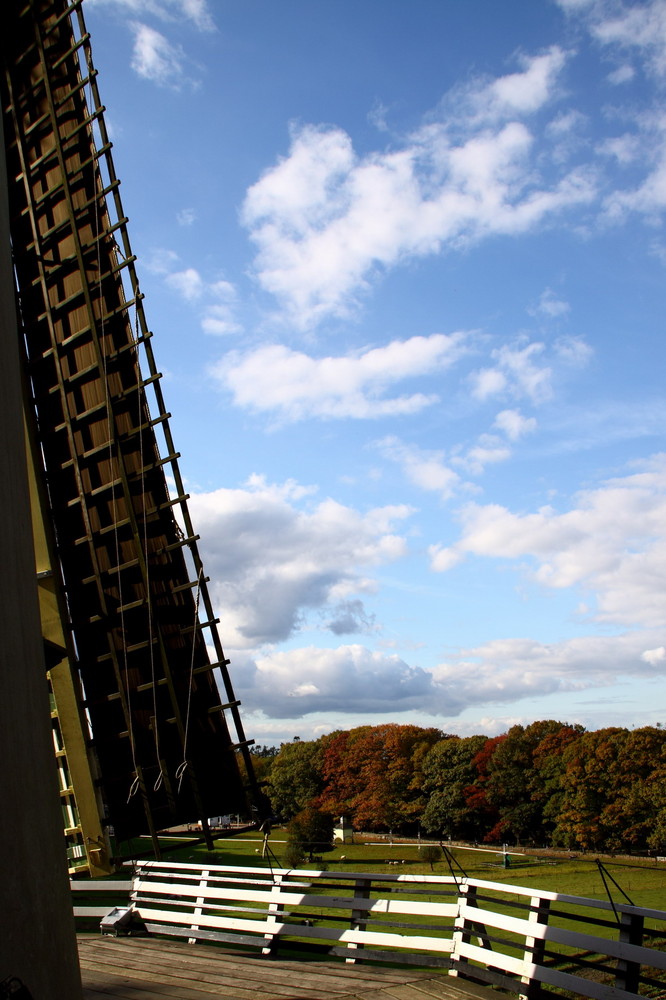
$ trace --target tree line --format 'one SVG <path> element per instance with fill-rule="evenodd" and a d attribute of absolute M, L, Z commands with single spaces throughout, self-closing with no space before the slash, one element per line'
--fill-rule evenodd
<path fill-rule="evenodd" d="M 629 730 L 618 727 L 589 731 L 580 726 L 549 720 L 514 726 L 498 737 L 479 735 L 461 737 L 414 725 L 384 724 L 334 732 L 314 741 L 295 740 L 276 748 L 258 747 L 253 757 L 274 813 L 286 821 L 308 807 L 350 820 L 355 829 L 410 834 L 422 833 L 447 839 L 606 851 L 663 851 L 666 840 L 666 731 L 657 726 Z"/>

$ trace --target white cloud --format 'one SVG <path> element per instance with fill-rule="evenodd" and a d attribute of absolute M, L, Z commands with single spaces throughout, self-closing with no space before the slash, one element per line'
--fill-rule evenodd
<path fill-rule="evenodd" d="M 368 569 L 402 558 L 408 549 L 404 539 L 395 528 L 410 515 L 410 508 L 403 506 L 376 508 L 363 513 L 329 499 L 313 504 L 309 498 L 311 490 L 290 481 L 278 486 L 267 484 L 262 477 L 254 476 L 244 489 L 221 489 L 211 493 L 191 495 L 190 506 L 194 523 L 201 533 L 204 562 L 214 582 L 212 592 L 216 604 L 223 612 L 223 631 L 226 646 L 244 648 L 285 640 L 297 629 L 308 611 L 323 611 L 339 620 L 341 606 L 350 601 L 359 624 L 365 614 L 358 596 L 374 590 L 373 580 L 365 575 Z"/>
<path fill-rule="evenodd" d="M 413 445 L 406 444 L 395 437 L 391 436 L 382 440 L 378 444 L 384 456 L 399 464 L 411 482 L 422 489 L 439 493 L 442 499 L 449 499 L 460 485 L 460 476 L 445 463 L 443 451 L 425 451 Z"/>
<path fill-rule="evenodd" d="M 557 115 L 548 124 L 545 131 L 550 135 L 554 137 L 560 138 L 568 136 L 582 127 L 587 121 L 586 117 L 583 113 L 576 109 L 570 109 Z"/>
<path fill-rule="evenodd" d="M 428 717 L 453 718 L 473 706 L 513 705 L 522 698 L 602 688 L 629 678 L 652 678 L 666 673 L 666 656 L 648 664 L 640 653 L 647 634 L 630 633 L 618 636 L 582 637 L 549 644 L 526 638 L 508 638 L 465 649 L 429 670 L 409 664 L 398 656 L 372 651 L 361 645 L 344 645 L 330 650 L 309 646 L 236 662 L 237 690 L 247 711 L 263 711 L 271 717 L 296 719 L 316 713 L 376 714 L 389 719 L 399 718 L 401 714 L 417 711 Z M 474 731 L 487 731 L 485 722 L 475 724 Z"/>
<path fill-rule="evenodd" d="M 185 20 L 190 22 L 198 29 L 204 31 L 214 30 L 214 22 L 206 0 L 87 0 L 87 7 L 99 6 L 115 7 L 136 17 L 148 15 L 155 16 L 163 21 Z"/>
<path fill-rule="evenodd" d="M 196 269 L 192 268 L 187 269 L 169 274 L 166 278 L 166 283 L 177 291 L 187 301 L 191 302 L 200 298 L 204 289 L 204 283 L 200 275 Z"/>
<path fill-rule="evenodd" d="M 207 291 L 215 301 L 207 305 L 206 310 L 201 322 L 202 328 L 205 333 L 213 335 L 228 335 L 242 331 L 242 326 L 236 319 L 235 310 L 237 302 L 237 295 L 235 287 L 229 282 L 225 280 L 218 280 L 208 286 Z"/>
<path fill-rule="evenodd" d="M 590 360 L 594 353 L 592 348 L 582 337 L 561 337 L 556 340 L 553 346 L 554 352 L 558 359 L 564 362 L 571 367 L 580 368 L 584 367 Z"/>
<path fill-rule="evenodd" d="M 215 335 L 225 335 L 240 332 L 243 328 L 236 318 L 237 295 L 235 287 L 229 281 L 222 279 L 206 282 L 197 269 L 191 267 L 176 271 L 172 270 L 180 258 L 174 252 L 162 249 L 153 253 L 148 266 L 153 273 L 163 275 L 167 286 L 174 290 L 187 302 L 200 304 L 201 327 L 205 333 Z"/>
<path fill-rule="evenodd" d="M 130 26 L 134 34 L 134 45 L 131 63 L 132 68 L 138 75 L 159 85 L 179 89 L 184 79 L 183 61 L 185 57 L 181 47 L 172 45 L 163 34 L 145 24 L 133 21 Z"/>
<path fill-rule="evenodd" d="M 538 365 L 535 360 L 544 353 L 544 344 L 532 342 L 522 348 L 505 346 L 494 352 L 501 369 L 511 376 L 515 388 L 520 395 L 526 395 L 532 402 L 537 403 L 550 398 L 552 394 L 551 381 L 552 371 L 551 367 Z"/>
<path fill-rule="evenodd" d="M 554 643 L 542 643 L 533 639 L 515 638 L 494 640 L 478 647 L 464 650 L 432 670 L 435 687 L 432 699 L 437 699 L 437 691 L 446 692 L 459 712 L 472 705 L 512 703 L 521 698 L 610 686 L 622 678 L 654 676 L 654 672 L 641 664 L 640 648 L 646 636 L 631 632 L 624 635 L 579 637 Z M 445 701 L 441 694 L 438 700 Z"/>
<path fill-rule="evenodd" d="M 598 144 L 597 149 L 602 155 L 606 155 L 614 158 L 619 165 L 626 166 L 636 161 L 642 153 L 641 144 L 637 136 L 626 132 L 623 136 L 612 137 L 604 140 Z"/>
<path fill-rule="evenodd" d="M 507 379 L 505 375 L 497 369 L 489 369 L 485 368 L 471 374 L 472 392 L 473 396 L 482 401 L 503 393 L 507 385 Z"/>
<path fill-rule="evenodd" d="M 608 74 L 607 78 L 610 83 L 614 85 L 620 85 L 630 81 L 634 78 L 635 74 L 634 68 L 627 64 L 623 64 L 613 71 Z"/>
<path fill-rule="evenodd" d="M 185 208 L 178 212 L 176 216 L 179 225 L 186 227 L 193 225 L 197 218 L 195 211 L 190 208 Z"/>
<path fill-rule="evenodd" d="M 517 410 L 511 410 L 507 409 L 498 413 L 496 417 L 493 425 L 504 433 L 510 441 L 514 441 L 518 440 L 526 434 L 535 431 L 537 423 L 534 417 L 526 418 Z"/>
<path fill-rule="evenodd" d="M 551 318 L 556 318 L 564 315 L 568 313 L 570 309 L 569 305 L 565 300 L 558 298 L 550 288 L 546 288 L 540 297 L 538 304 L 531 310 L 532 314 L 541 314 Z"/>
<path fill-rule="evenodd" d="M 644 133 L 635 144 L 636 156 L 649 165 L 651 169 L 640 184 L 632 190 L 618 190 L 609 195 L 604 203 L 609 219 L 622 219 L 630 210 L 650 216 L 657 215 L 666 208 L 666 114 L 661 113 L 645 117 L 638 122 Z M 632 151 L 626 137 L 622 137 L 621 144 L 611 148 L 616 154 L 624 149 L 630 156 Z"/>
<path fill-rule="evenodd" d="M 465 334 L 455 333 L 450 335 L 436 334 L 426 337 L 417 336 L 347 356 L 315 358 L 282 345 L 267 345 L 245 353 L 231 352 L 212 368 L 212 375 L 233 395 L 235 404 L 259 412 L 273 412 L 283 420 L 294 421 L 311 417 L 346 418 L 368 418 L 415 413 L 437 401 L 438 396 L 419 393 L 399 396 L 386 396 L 388 387 L 407 378 L 419 377 L 449 366 L 459 359 L 465 349 Z"/>
<path fill-rule="evenodd" d="M 157 248 L 152 250 L 148 256 L 143 261 L 144 266 L 152 273 L 159 275 L 167 275 L 172 273 L 179 261 L 179 257 L 177 253 L 171 250 L 164 248 Z"/>
<path fill-rule="evenodd" d="M 553 369 L 548 365 L 538 364 L 536 360 L 545 353 L 545 344 L 537 342 L 528 342 L 523 347 L 524 337 L 512 345 L 504 345 L 492 351 L 492 357 L 495 362 L 495 368 L 485 368 L 472 373 L 470 377 L 473 397 L 483 401 L 498 395 L 508 394 L 517 398 L 526 397 L 533 403 L 538 404 L 551 398 Z"/>
<path fill-rule="evenodd" d="M 478 443 L 470 448 L 465 455 L 456 458 L 456 462 L 474 475 L 480 475 L 487 465 L 506 461 L 511 455 L 511 451 L 501 439 L 494 435 L 488 434 L 481 434 Z"/>
<path fill-rule="evenodd" d="M 614 84 L 626 82 L 633 77 L 635 70 L 624 58 L 629 53 L 645 72 L 662 85 L 666 76 L 666 0 L 650 0 L 640 4 L 599 0 L 577 3 L 570 0 L 559 0 L 560 5 L 569 13 L 580 16 L 594 39 L 617 57 L 622 57 L 622 62 L 608 78 Z M 651 169 L 644 181 L 633 190 L 613 192 L 606 200 L 605 207 L 608 218 L 622 219 L 629 210 L 651 215 L 661 213 L 666 206 L 666 121 L 660 101 L 654 113 L 640 115 L 636 123 L 639 131 L 645 133 L 640 144 L 626 136 L 608 140 L 599 146 L 599 151 L 615 156 L 620 164 L 643 160 Z"/>
<path fill-rule="evenodd" d="M 555 49 L 524 61 L 524 71 L 466 89 L 465 101 L 452 98 L 441 118 L 407 137 L 401 147 L 360 157 L 354 152 L 350 137 L 340 129 L 307 126 L 293 130 L 290 152 L 248 189 L 242 216 L 258 249 L 255 272 L 262 286 L 284 303 L 289 320 L 304 329 L 331 315 L 348 316 L 379 268 L 388 268 L 407 258 L 438 253 L 444 248 L 472 243 L 494 233 L 516 234 L 530 230 L 554 213 L 591 200 L 594 188 L 588 173 L 578 170 L 547 183 L 540 180 L 531 158 L 534 139 L 525 125 L 512 117 L 535 111 L 555 93 L 555 82 L 566 57 Z"/>
<path fill-rule="evenodd" d="M 658 626 L 663 620 L 663 594 L 666 587 L 666 455 L 659 455 L 642 464 L 641 470 L 580 493 L 577 506 L 561 514 L 547 507 L 530 514 L 515 514 L 498 504 L 480 505 L 471 502 L 461 510 L 462 534 L 458 542 L 449 547 L 431 546 L 431 567 L 436 571 L 448 570 L 467 555 L 517 560 L 530 557 L 534 564 L 533 578 L 544 586 L 557 588 L 582 587 L 596 594 L 595 620 L 626 625 Z"/>
<path fill-rule="evenodd" d="M 647 68 L 652 72 L 660 76 L 666 74 L 666 2 L 662 0 L 653 0 L 641 5 L 621 5 L 618 16 L 606 16 L 603 5 L 597 5 L 597 12 L 592 25 L 592 33 L 603 45 L 615 45 L 623 49 L 632 48 L 637 50 L 645 57 Z"/>
<path fill-rule="evenodd" d="M 661 663 L 666 662 L 666 646 L 661 646 L 656 648 L 644 651 L 641 655 L 641 659 L 651 665 L 656 666 Z"/>
<path fill-rule="evenodd" d="M 273 717 L 295 718 L 315 712 L 342 711 L 357 713 L 394 712 L 423 707 L 432 691 L 432 676 L 422 668 L 410 666 L 397 656 L 373 651 L 361 645 L 347 645 L 332 649 L 323 649 L 312 646 L 283 652 L 273 652 L 257 659 L 252 672 L 245 667 L 241 685 L 235 684 L 244 705 L 251 709 L 263 709 Z"/>
<path fill-rule="evenodd" d="M 501 77 L 491 83 L 478 97 L 478 103 L 483 111 L 497 115 L 533 113 L 538 110 L 552 98 L 559 75 L 566 61 L 566 54 L 556 46 L 552 46 L 546 53 L 532 58 L 522 57 L 524 71 Z"/>

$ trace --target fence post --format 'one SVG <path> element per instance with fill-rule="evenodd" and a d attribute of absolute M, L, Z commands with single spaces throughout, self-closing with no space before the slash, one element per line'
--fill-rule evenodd
<path fill-rule="evenodd" d="M 462 959 L 460 952 L 460 943 L 469 942 L 471 938 L 470 929 L 462 912 L 463 904 L 474 905 L 477 887 L 466 884 L 459 884 L 457 902 L 458 911 L 454 922 L 453 943 L 451 958 L 452 965 L 448 975 L 457 977 L 459 973 L 456 967 Z"/>
<path fill-rule="evenodd" d="M 195 919 L 202 914 L 205 901 L 205 893 L 197 897 L 193 913 L 193 922 L 191 928 L 193 931 L 199 929 L 199 924 L 194 922 Z M 204 891 L 207 887 L 207 880 L 210 874 L 210 870 L 202 870 L 200 877 L 199 886 L 200 890 Z M 188 939 L 188 944 L 195 944 L 197 940 L 196 937 L 192 937 Z"/>
<path fill-rule="evenodd" d="M 618 959 L 616 970 L 615 986 L 628 992 L 638 994 L 639 989 L 641 966 L 640 962 L 634 962 L 624 959 Z M 620 920 L 619 941 L 640 946 L 643 941 L 644 917 L 637 914 L 622 912 Z"/>
<path fill-rule="evenodd" d="M 526 936 L 523 961 L 526 969 L 530 965 L 543 965 L 546 943 L 543 938 L 530 936 Z M 550 901 L 534 895 L 530 901 L 530 910 L 528 922 L 548 925 L 550 910 Z M 520 996 L 532 1000 L 541 995 L 541 984 L 539 980 L 534 979 L 525 973 L 521 978 L 522 983 L 527 985 L 527 989 L 521 992 Z"/>
<path fill-rule="evenodd" d="M 350 926 L 352 930 L 365 930 L 367 914 L 365 910 L 352 908 L 350 919 Z M 372 879 L 356 879 L 354 885 L 354 894 L 355 898 L 368 899 L 370 896 L 370 891 L 372 883 Z M 358 950 L 364 948 L 363 944 L 349 941 L 347 945 L 348 950 Z M 357 958 L 351 956 L 345 959 L 346 963 L 351 964 L 356 962 Z"/>
<path fill-rule="evenodd" d="M 262 954 L 267 955 L 276 954 L 278 949 L 279 939 L 279 931 L 276 925 L 276 933 L 270 933 L 269 928 L 264 936 L 266 943 L 262 949 Z M 273 924 L 277 925 L 277 916 L 282 914 L 285 906 L 281 903 L 269 902 L 266 920 L 267 925 Z M 273 885 L 271 889 L 271 893 L 276 891 L 279 893 L 283 886 L 283 876 L 279 874 L 274 874 L 273 879 Z"/>

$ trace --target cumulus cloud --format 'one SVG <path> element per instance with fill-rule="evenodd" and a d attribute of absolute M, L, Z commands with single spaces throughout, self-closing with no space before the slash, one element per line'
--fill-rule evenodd
<path fill-rule="evenodd" d="M 408 258 L 424 256 L 480 240 L 493 233 L 516 234 L 532 229 L 551 215 L 592 200 L 595 188 L 589 175 L 581 169 L 546 180 L 539 177 L 532 154 L 534 138 L 520 117 L 532 114 L 554 95 L 565 56 L 558 48 L 524 60 L 521 71 L 490 82 L 478 82 L 440 108 L 440 117 L 405 138 L 401 146 L 360 156 L 354 151 L 351 139 L 341 128 L 306 126 L 293 128 L 290 152 L 271 168 L 247 191 L 242 217 L 258 250 L 254 271 L 262 286 L 284 303 L 289 320 L 301 328 L 312 327 L 328 315 L 348 316 L 377 272 Z"/>
<path fill-rule="evenodd" d="M 210 370 L 215 379 L 233 395 L 235 404 L 259 412 L 272 412 L 283 421 L 295 421 L 311 417 L 364 419 L 416 413 L 437 401 L 438 395 L 418 393 L 397 396 L 386 394 L 389 387 L 407 378 L 422 376 L 448 367 L 460 358 L 465 349 L 465 334 L 455 333 L 450 335 L 436 334 L 426 337 L 418 336 L 344 356 L 315 358 L 282 345 L 266 345 L 247 352 L 230 352 Z"/>
<path fill-rule="evenodd" d="M 522 71 L 498 78 L 473 95 L 472 102 L 478 109 L 478 113 L 484 117 L 503 117 L 507 115 L 534 113 L 553 98 L 559 76 L 566 60 L 566 53 L 558 46 L 552 46 L 546 53 L 533 57 L 521 56 Z"/>
<path fill-rule="evenodd" d="M 394 718 L 413 711 L 432 716 L 452 718 L 471 707 L 511 704 L 533 696 L 602 688 L 629 676 L 650 678 L 666 673 L 666 658 L 657 657 L 653 663 L 640 656 L 646 635 L 630 633 L 621 636 L 583 637 L 548 644 L 525 638 L 504 639 L 461 650 L 430 670 L 409 664 L 399 656 L 373 651 L 362 645 L 343 645 L 331 650 L 312 646 L 279 652 L 243 661 L 236 685 L 247 711 L 262 711 L 276 718 L 297 719 L 315 713 L 343 713 Z"/>
<path fill-rule="evenodd" d="M 524 697 L 603 687 L 630 676 L 654 677 L 654 671 L 642 664 L 640 650 L 646 636 L 632 633 L 615 636 L 586 636 L 553 643 L 542 643 L 532 639 L 522 638 L 499 639 L 463 651 L 432 669 L 435 690 L 447 692 L 460 711 L 472 705 L 513 702 Z"/>
<path fill-rule="evenodd" d="M 199 307 L 201 326 L 205 333 L 218 336 L 240 332 L 243 328 L 236 318 L 237 294 L 234 285 L 225 279 L 205 280 L 197 269 L 190 267 L 179 270 L 175 269 L 179 261 L 178 255 L 172 251 L 162 249 L 153 251 L 147 265 L 152 272 L 163 276 L 167 286 L 178 294 L 188 303 L 197 303 Z"/>
<path fill-rule="evenodd" d="M 470 448 L 465 454 L 456 458 L 456 462 L 473 474 L 480 475 L 487 465 L 506 461 L 511 455 L 511 451 L 503 440 L 492 434 L 481 434 L 477 443 Z"/>
<path fill-rule="evenodd" d="M 394 436 L 388 436 L 377 443 L 384 457 L 399 464 L 410 482 L 422 489 L 439 493 L 442 499 L 449 499 L 460 485 L 460 476 L 446 464 L 444 452 L 423 450 L 414 445 L 407 444 Z"/>
<path fill-rule="evenodd" d="M 518 440 L 526 434 L 533 432 L 536 428 L 537 423 L 535 418 L 531 417 L 525 417 L 517 410 L 506 409 L 498 413 L 494 422 L 494 426 L 503 432 L 509 440 L 514 441 Z"/>
<path fill-rule="evenodd" d="M 236 320 L 237 293 L 233 284 L 225 280 L 218 280 L 208 286 L 209 297 L 213 300 L 208 303 L 201 322 L 202 328 L 205 333 L 218 336 L 224 336 L 242 331 L 242 325 Z"/>
<path fill-rule="evenodd" d="M 132 68 L 139 76 L 156 84 L 178 90 L 185 79 L 184 68 L 185 55 L 180 45 L 172 45 L 163 34 L 151 27 L 140 22 L 132 22 L 130 26 L 134 35 L 134 44 L 131 63 Z"/>
<path fill-rule="evenodd" d="M 372 651 L 361 645 L 347 645 L 332 649 L 322 649 L 313 646 L 281 652 L 272 652 L 256 659 L 252 673 L 246 668 L 243 672 L 240 694 L 244 705 L 251 709 L 264 709 L 277 718 L 295 718 L 314 712 L 341 711 L 366 713 L 405 711 L 411 708 L 422 708 L 432 690 L 432 676 L 423 669 L 410 666 L 398 656 Z"/>
<path fill-rule="evenodd" d="M 523 345 L 524 340 L 511 345 L 503 345 L 492 352 L 494 367 L 481 369 L 470 376 L 473 396 L 481 401 L 507 393 L 518 398 L 526 397 L 533 403 L 540 403 L 552 397 L 552 366 L 538 362 L 546 351 L 545 343 L 529 342 Z"/>
<path fill-rule="evenodd" d="M 450 547 L 431 546 L 431 567 L 436 571 L 447 571 L 468 555 L 517 560 L 532 559 L 534 579 L 545 586 L 554 588 L 581 587 L 596 594 L 596 607 L 592 616 L 599 621 L 627 625 L 655 626 L 663 621 L 663 594 L 666 583 L 666 455 L 658 455 L 627 476 L 609 480 L 597 488 L 581 492 L 577 498 L 577 505 L 562 514 L 547 506 L 534 513 L 516 514 L 497 504 L 468 504 L 459 512 L 463 530 L 459 541 Z"/>
<path fill-rule="evenodd" d="M 204 283 L 200 275 L 196 269 L 192 268 L 187 269 L 169 274 L 166 279 L 167 284 L 176 290 L 188 301 L 193 301 L 201 297 L 204 287 Z"/>
<path fill-rule="evenodd" d="M 243 489 L 224 489 L 192 496 L 190 506 L 195 524 L 205 540 L 202 544 L 205 564 L 214 581 L 213 597 L 224 613 L 223 630 L 227 646 L 246 648 L 287 639 L 299 626 L 310 611 L 327 612 L 340 631 L 345 612 L 362 622 L 364 614 L 357 595 L 374 590 L 374 581 L 365 574 L 372 568 L 400 559 L 407 553 L 407 544 L 396 528 L 412 513 L 407 506 L 380 507 L 364 513 L 330 499 L 312 503 L 312 492 L 291 481 L 280 485 L 269 484 L 261 477 L 253 477 Z"/>

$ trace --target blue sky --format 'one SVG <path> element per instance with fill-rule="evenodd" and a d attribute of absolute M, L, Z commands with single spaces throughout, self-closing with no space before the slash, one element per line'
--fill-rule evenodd
<path fill-rule="evenodd" d="M 666 257 L 666 1 L 627 3 L 611 0 L 421 0 L 417 2 L 324 0 L 86 0 L 85 10 L 150 327 L 195 522 L 248 735 L 263 743 L 383 721 L 411 722 L 459 733 L 499 733 L 513 723 L 551 717 L 588 726 L 649 724 L 664 720 L 666 550 L 664 344 Z"/>

